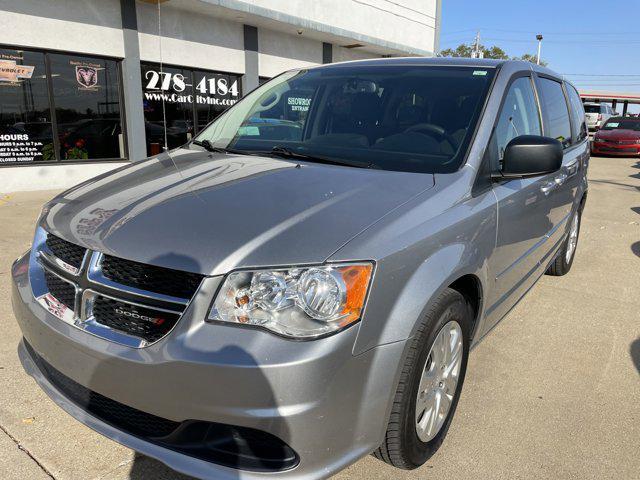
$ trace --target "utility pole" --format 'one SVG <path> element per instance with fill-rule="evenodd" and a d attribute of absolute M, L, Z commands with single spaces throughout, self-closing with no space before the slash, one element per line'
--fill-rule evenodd
<path fill-rule="evenodd" d="M 471 56 L 473 58 L 480 58 L 480 31 L 478 30 L 475 38 L 474 47 Z"/>
<path fill-rule="evenodd" d="M 541 56 L 541 43 L 543 39 L 543 35 L 539 34 L 535 36 L 538 42 L 537 59 L 536 63 L 539 65 L 540 64 Z"/>

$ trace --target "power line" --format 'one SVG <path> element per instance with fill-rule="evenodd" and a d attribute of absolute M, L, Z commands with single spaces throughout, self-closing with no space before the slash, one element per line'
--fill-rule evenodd
<path fill-rule="evenodd" d="M 557 45 L 585 45 L 597 47 L 617 45 L 640 45 L 640 40 L 625 40 L 621 39 L 611 40 L 552 40 L 545 39 L 545 43 L 549 43 Z M 525 44 L 535 44 L 536 42 L 535 38 L 531 39 L 511 38 L 484 37 L 484 42 L 520 43 Z M 458 39 L 452 38 L 443 40 L 444 45 L 452 45 L 460 42 L 465 44 L 473 42 L 464 42 L 469 37 L 462 37 Z"/>
<path fill-rule="evenodd" d="M 598 77 L 640 77 L 640 74 L 596 74 L 576 73 L 566 73 L 562 75 L 569 76 L 577 76 Z"/>
<path fill-rule="evenodd" d="M 455 34 L 465 32 L 473 31 L 477 31 L 477 29 L 463 29 L 465 30 L 460 30 L 449 32 L 441 33 L 441 36 L 443 36 Z"/>
<path fill-rule="evenodd" d="M 620 43 L 624 43 L 625 45 L 634 44 L 640 44 L 640 40 L 629 40 L 618 39 L 614 40 L 549 40 L 545 40 L 545 43 L 568 44 L 587 44 L 592 45 L 597 44 L 610 45 Z M 529 40 L 512 38 L 507 38 L 485 37 L 485 40 L 508 42 L 532 43 L 536 40 L 534 39 Z"/>
<path fill-rule="evenodd" d="M 443 35 L 469 31 L 483 30 L 499 32 L 510 33 L 533 34 L 541 33 L 544 35 L 578 35 L 593 36 L 595 32 L 591 31 L 578 32 L 578 31 L 569 32 L 563 31 L 563 32 L 535 31 L 514 30 L 482 27 L 473 28 L 443 33 Z M 596 35 L 632 35 L 637 36 L 637 32 L 605 32 L 597 31 Z"/>

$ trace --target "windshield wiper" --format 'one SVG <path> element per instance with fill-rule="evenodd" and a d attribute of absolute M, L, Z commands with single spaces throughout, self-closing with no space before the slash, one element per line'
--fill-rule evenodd
<path fill-rule="evenodd" d="M 222 147 L 218 147 L 213 145 L 208 139 L 203 140 L 194 140 L 190 143 L 202 147 L 206 150 L 210 152 L 219 153 L 227 153 L 245 155 L 250 155 L 250 152 Z"/>
<path fill-rule="evenodd" d="M 210 152 L 216 152 L 221 153 L 225 150 L 218 147 L 214 147 L 212 143 L 208 140 L 206 139 L 201 141 L 199 140 L 194 140 L 193 139 L 192 144 L 202 147 L 206 150 Z"/>
<path fill-rule="evenodd" d="M 277 145 L 272 148 L 270 153 L 273 155 L 285 158 L 294 159 L 298 159 L 312 162 L 361 168 L 375 168 L 375 166 L 371 163 L 360 162 L 334 158 L 312 155 L 295 152 L 284 146 L 280 145 Z"/>

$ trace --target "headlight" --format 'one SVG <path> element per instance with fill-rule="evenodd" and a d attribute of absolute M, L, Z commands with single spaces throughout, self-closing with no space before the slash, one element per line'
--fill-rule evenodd
<path fill-rule="evenodd" d="M 227 276 L 218 292 L 208 319 L 212 321 L 218 321 L 265 328 L 281 335 L 293 338 L 314 338 L 336 332 L 358 321 L 362 312 L 373 269 L 371 262 L 350 264 L 328 265 L 308 267 L 233 272 Z"/>

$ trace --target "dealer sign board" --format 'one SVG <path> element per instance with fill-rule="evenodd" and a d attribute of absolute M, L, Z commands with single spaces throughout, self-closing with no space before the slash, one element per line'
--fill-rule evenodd
<path fill-rule="evenodd" d="M 163 101 L 169 103 L 199 104 L 229 107 L 238 101 L 240 96 L 239 85 L 239 78 L 230 78 L 226 75 L 212 73 L 199 79 L 195 85 L 184 74 L 153 70 L 147 70 L 144 74 L 144 92 L 145 100 L 152 101 Z"/>

